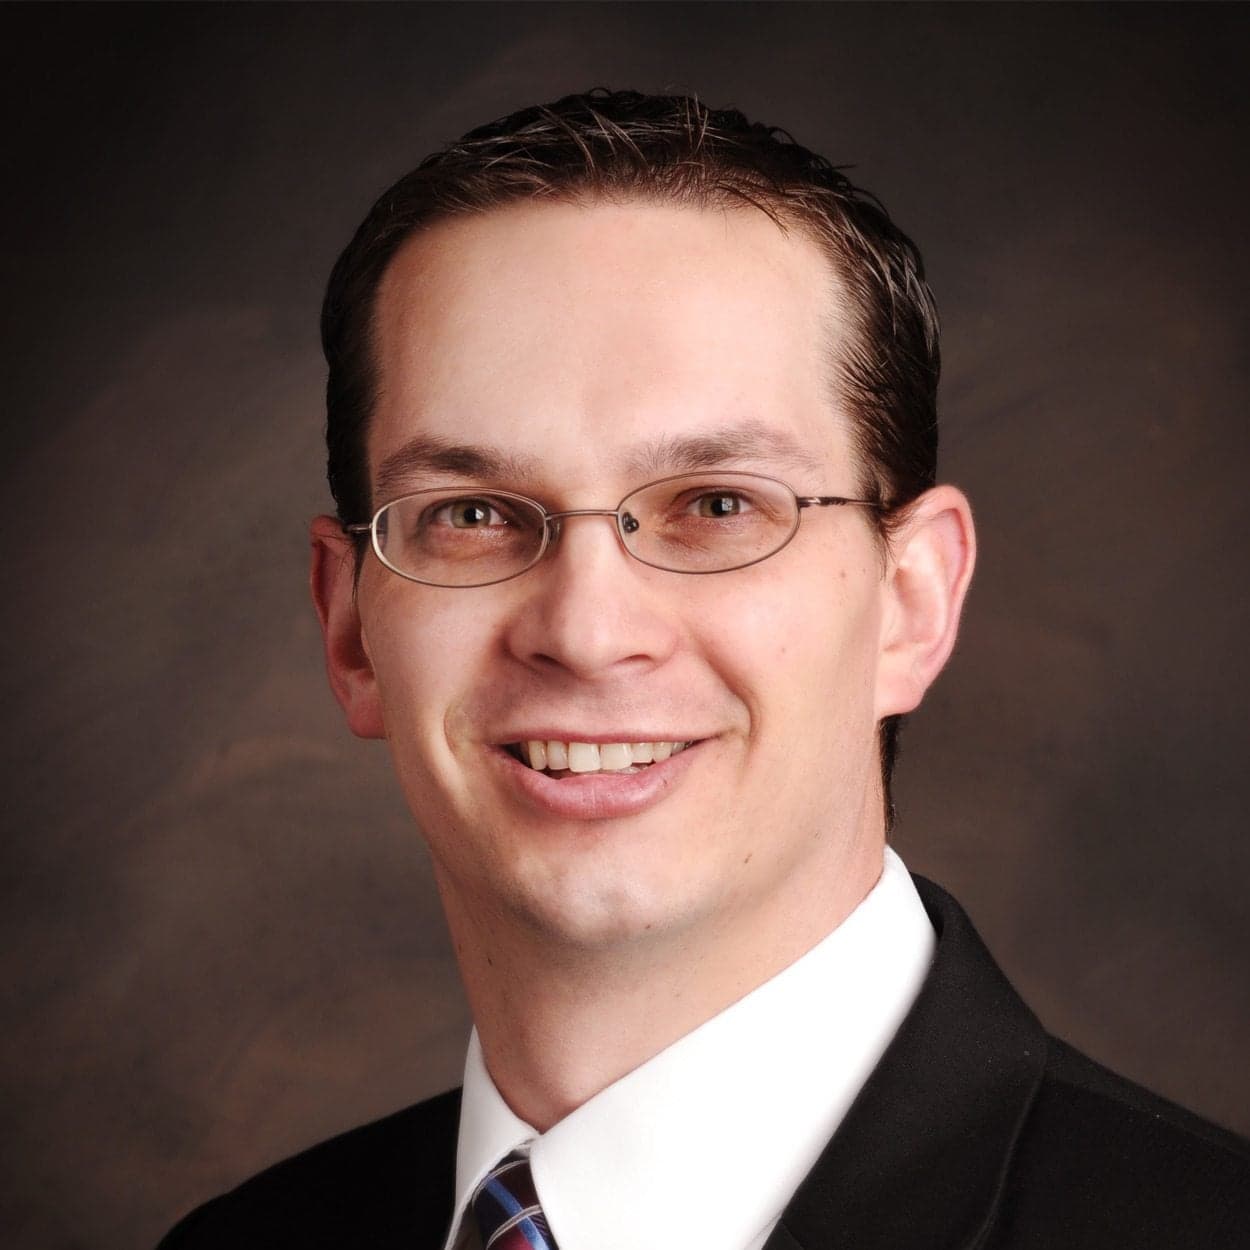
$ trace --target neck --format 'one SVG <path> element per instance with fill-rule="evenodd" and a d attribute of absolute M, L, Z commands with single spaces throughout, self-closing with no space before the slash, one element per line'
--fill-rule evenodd
<path fill-rule="evenodd" d="M 883 838 L 868 839 L 838 865 L 836 873 L 815 873 L 750 909 L 720 917 L 715 922 L 588 949 L 516 917 L 456 905 L 454 892 L 440 881 L 462 975 L 489 1072 L 505 1101 L 519 1117 L 542 1133 L 592 1097 L 789 966 L 840 925 L 874 886 L 882 869 Z"/>

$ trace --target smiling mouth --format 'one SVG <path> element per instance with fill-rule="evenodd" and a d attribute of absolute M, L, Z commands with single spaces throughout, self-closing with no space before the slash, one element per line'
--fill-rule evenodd
<path fill-rule="evenodd" d="M 635 774 L 684 750 L 693 743 L 668 741 L 601 743 L 552 740 L 531 740 L 504 745 L 504 749 L 522 764 L 556 779 L 599 773 Z"/>

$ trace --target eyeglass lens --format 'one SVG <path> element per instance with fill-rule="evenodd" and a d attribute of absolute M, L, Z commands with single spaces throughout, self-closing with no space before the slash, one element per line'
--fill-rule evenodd
<path fill-rule="evenodd" d="M 628 495 L 618 507 L 618 537 L 629 553 L 648 565 L 677 572 L 706 573 L 730 570 L 765 558 L 786 545 L 798 525 L 798 507 L 793 493 L 782 483 L 751 474 L 723 473 L 682 476 L 652 483 Z M 395 571 L 420 581 L 447 586 L 483 585 L 513 577 L 534 563 L 542 552 L 547 524 L 557 531 L 571 518 L 548 519 L 536 502 L 505 492 L 481 492 L 451 489 L 422 491 L 395 501 L 382 510 L 375 524 L 379 554 Z"/>

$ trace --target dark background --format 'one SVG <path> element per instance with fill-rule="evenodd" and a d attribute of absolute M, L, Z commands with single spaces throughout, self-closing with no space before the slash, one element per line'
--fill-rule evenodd
<path fill-rule="evenodd" d="M 457 1082 L 467 1022 L 423 851 L 378 747 L 351 740 L 326 689 L 305 580 L 306 519 L 325 507 L 316 313 L 329 266 L 376 193 L 434 146 L 515 107 L 595 84 L 689 90 L 787 127 L 878 192 L 924 249 L 945 319 L 944 474 L 971 491 L 982 532 L 982 561 L 957 658 L 905 736 L 898 845 L 908 863 L 954 889 L 1043 1021 L 1112 1066 L 1242 1132 L 1250 1132 L 1250 851 L 1246 839 L 1247 455 L 1245 6 L 457 5 L 453 6 L 9 7 L 0 11 L 4 107 L 4 708 L 3 888 L 0 935 L 4 1244 L 16 1247 L 144 1247 L 186 1207 L 303 1144 Z"/>

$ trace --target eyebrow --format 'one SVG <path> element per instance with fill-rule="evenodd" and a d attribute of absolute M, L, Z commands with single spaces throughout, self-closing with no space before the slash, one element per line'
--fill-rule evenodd
<path fill-rule="evenodd" d="M 626 453 L 622 463 L 625 472 L 641 477 L 690 472 L 746 461 L 785 465 L 817 474 L 825 467 L 821 459 L 788 433 L 771 428 L 757 420 L 746 420 L 709 433 L 686 435 L 663 435 Z M 422 476 L 435 475 L 520 483 L 533 482 L 539 475 L 541 456 L 519 455 L 480 445 L 454 443 L 436 436 L 419 434 L 385 457 L 378 468 L 375 490 L 378 500 L 393 498 Z"/>
<path fill-rule="evenodd" d="M 663 435 L 653 442 L 630 452 L 625 461 L 626 469 L 639 475 L 677 473 L 719 467 L 732 462 L 747 461 L 785 465 L 817 474 L 825 467 L 821 459 L 789 433 L 774 429 L 757 420 L 748 420 L 704 434 L 676 436 Z"/>
<path fill-rule="evenodd" d="M 506 479 L 512 481 L 527 481 L 535 476 L 540 460 L 538 456 L 518 456 L 487 447 L 456 443 L 431 435 L 417 435 L 382 460 L 378 470 L 375 489 L 378 498 L 384 500 L 394 497 L 394 493 L 410 485 L 413 479 L 425 475 L 453 476 L 477 479 Z"/>

